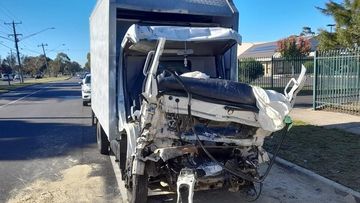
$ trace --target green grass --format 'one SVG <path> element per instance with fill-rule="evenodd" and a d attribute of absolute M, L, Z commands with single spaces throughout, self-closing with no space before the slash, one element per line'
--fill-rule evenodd
<path fill-rule="evenodd" d="M 360 135 L 357 135 L 340 130 L 334 129 L 326 129 L 321 127 L 310 125 L 300 121 L 295 121 L 293 127 L 290 131 L 279 153 L 280 157 L 315 172 L 320 175 L 328 178 L 360 192 L 360 163 L 359 159 L 360 151 Z M 269 138 L 265 141 L 265 149 L 271 152 L 275 149 L 280 137 L 280 133 L 276 133 L 273 137 Z"/>
<path fill-rule="evenodd" d="M 35 79 L 27 80 L 23 83 L 12 83 L 11 81 L 11 85 L 0 85 L 0 93 L 8 92 L 15 89 L 31 85 L 45 83 L 59 81 L 65 80 L 69 78 L 69 76 L 63 76 L 61 77 L 48 77 L 39 79 Z"/>

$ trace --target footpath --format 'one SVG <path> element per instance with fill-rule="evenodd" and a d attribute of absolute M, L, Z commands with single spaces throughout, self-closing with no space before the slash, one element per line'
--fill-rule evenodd
<path fill-rule="evenodd" d="M 360 116 L 357 116 L 343 113 L 333 112 L 318 110 L 316 111 L 312 110 L 312 96 L 298 96 L 296 99 L 296 103 L 294 108 L 290 114 L 293 120 L 299 120 L 309 124 L 324 127 L 324 128 L 339 129 L 356 134 L 360 135 Z"/>

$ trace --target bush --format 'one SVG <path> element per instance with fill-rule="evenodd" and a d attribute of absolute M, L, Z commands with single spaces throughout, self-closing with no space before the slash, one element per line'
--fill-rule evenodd
<path fill-rule="evenodd" d="M 307 70 L 307 74 L 313 73 L 314 71 L 314 61 L 306 61 L 303 65 L 305 66 Z"/>
<path fill-rule="evenodd" d="M 238 66 L 239 68 L 239 81 L 245 83 L 250 83 L 260 77 L 264 75 L 264 68 L 262 64 L 262 63 L 253 59 L 245 59 L 240 61 Z"/>

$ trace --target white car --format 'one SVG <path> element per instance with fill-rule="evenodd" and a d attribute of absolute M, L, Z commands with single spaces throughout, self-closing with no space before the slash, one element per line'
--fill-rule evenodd
<path fill-rule="evenodd" d="M 84 78 L 81 83 L 81 88 L 82 94 L 83 106 L 84 106 L 88 105 L 91 101 L 91 74 L 87 74 Z"/>

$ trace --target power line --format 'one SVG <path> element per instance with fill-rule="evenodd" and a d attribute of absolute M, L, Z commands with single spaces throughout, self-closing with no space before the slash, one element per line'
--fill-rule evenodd
<path fill-rule="evenodd" d="M 19 49 L 24 50 L 32 52 L 38 54 L 42 54 L 42 53 L 28 48 L 26 47 L 24 47 Z"/>
<path fill-rule="evenodd" d="M 0 33 L 2 33 L 6 35 L 7 35 L 7 33 L 3 31 L 0 30 Z"/>
<path fill-rule="evenodd" d="M 10 19 L 8 20 L 14 19 L 20 21 L 16 16 L 17 15 L 15 15 L 1 3 L 0 4 L 0 9 L 1 9 L 3 10 L 5 15 Z"/>
<path fill-rule="evenodd" d="M 0 41 L 0 45 L 4 46 L 5 47 L 11 49 L 9 50 L 14 50 L 12 48 L 6 45 L 1 42 Z"/>
<path fill-rule="evenodd" d="M 12 40 L 6 37 L 0 36 L 0 38 L 5 39 L 11 41 L 12 41 Z"/>
<path fill-rule="evenodd" d="M 49 27 L 51 28 L 46 28 L 42 30 L 32 34 L 26 36 L 21 39 L 22 40 L 24 40 L 31 37 L 43 32 L 44 32 L 50 29 L 55 29 L 55 27 Z"/>

